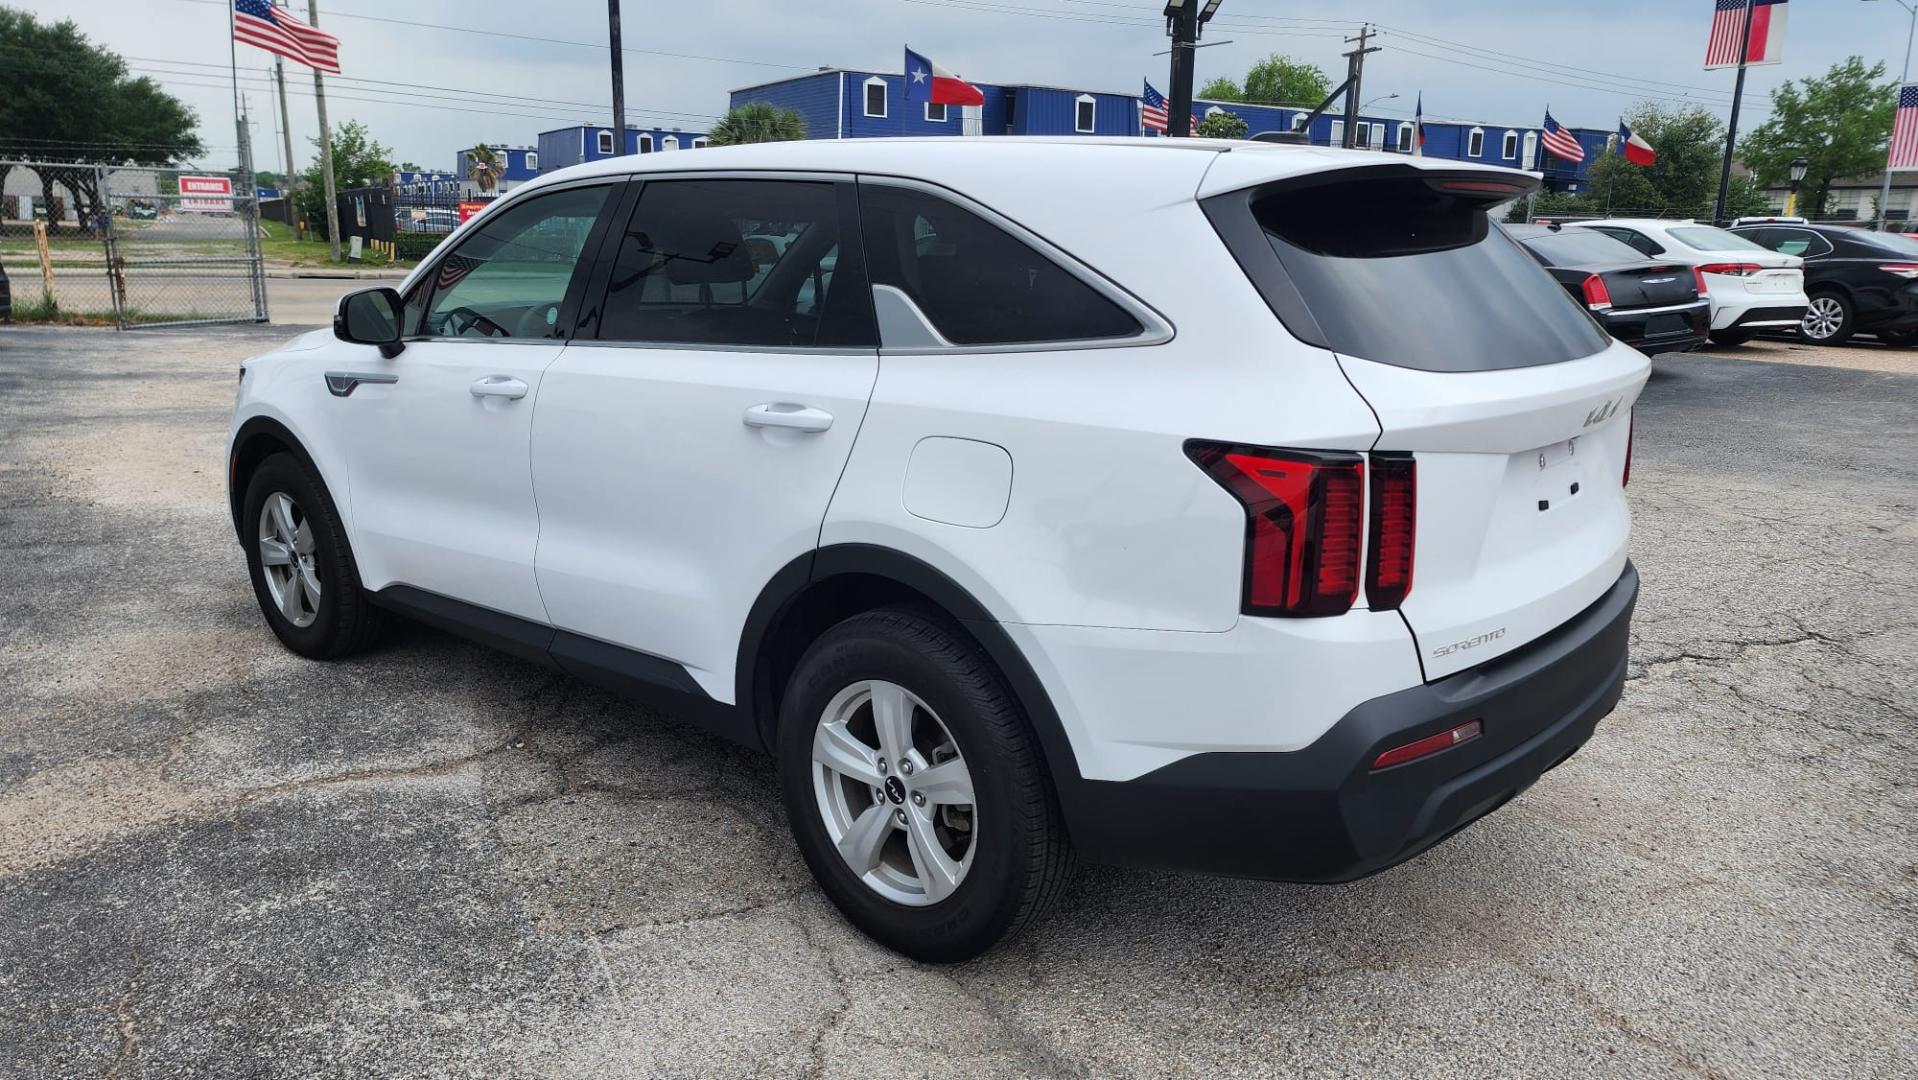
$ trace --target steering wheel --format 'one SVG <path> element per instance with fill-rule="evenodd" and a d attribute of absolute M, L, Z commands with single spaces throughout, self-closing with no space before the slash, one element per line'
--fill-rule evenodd
<path fill-rule="evenodd" d="M 481 335 L 492 337 L 509 337 L 507 330 L 489 318 L 468 307 L 463 306 L 449 311 L 446 316 L 446 326 L 452 332 L 452 336 L 466 336 L 469 330 L 478 330 Z"/>

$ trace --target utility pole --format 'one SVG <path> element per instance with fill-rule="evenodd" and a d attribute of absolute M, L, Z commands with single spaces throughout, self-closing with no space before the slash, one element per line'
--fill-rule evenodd
<path fill-rule="evenodd" d="M 1369 46 L 1370 32 L 1369 24 L 1363 24 L 1358 38 L 1345 38 L 1347 44 L 1357 43 L 1358 48 L 1344 55 L 1348 58 L 1348 86 L 1346 90 L 1343 114 L 1343 137 L 1341 145 L 1347 149 L 1355 146 L 1360 113 L 1359 104 L 1362 99 L 1362 84 L 1365 55 L 1381 50 L 1376 46 Z"/>
<path fill-rule="evenodd" d="M 609 25 L 611 62 L 613 125 L 617 133 L 615 155 L 624 155 L 626 139 L 623 68 L 623 52 L 621 38 L 620 0 L 609 0 Z"/>
<path fill-rule="evenodd" d="M 1744 20 L 1733 102 L 1728 123 L 1728 130 L 1721 172 L 1721 179 L 1712 220 L 1717 225 L 1726 224 L 1725 209 L 1728 198 L 1743 93 L 1747 73 L 1751 39 L 1753 3 L 1747 0 L 1744 11 Z"/>
<path fill-rule="evenodd" d="M 1913 36 L 1918 34 L 1918 8 L 1903 0 L 1897 0 L 1912 15 L 1912 21 L 1907 36 L 1907 46 L 1904 65 L 1899 87 L 1894 96 L 1894 108 L 1898 97 L 1902 96 L 1902 87 L 1910 81 Z M 1887 222 L 1887 213 L 1891 190 L 1891 173 L 1888 156 L 1887 165 L 1881 187 L 1878 205 L 1877 230 L 1881 232 L 1885 231 Z"/>
<path fill-rule="evenodd" d="M 292 203 L 293 176 L 297 168 L 294 156 L 285 82 L 284 60 L 275 55 L 275 78 L 277 86 L 279 114 L 283 141 L 284 163 L 284 208 L 287 212 L 288 221 L 293 220 L 290 211 Z"/>
<path fill-rule="evenodd" d="M 334 165 L 327 116 L 322 73 L 315 67 L 313 74 L 319 131 L 321 166 L 325 204 L 330 261 L 338 263 L 341 259 L 341 251 Z M 309 0 L 309 25 L 318 26 L 318 0 Z"/>

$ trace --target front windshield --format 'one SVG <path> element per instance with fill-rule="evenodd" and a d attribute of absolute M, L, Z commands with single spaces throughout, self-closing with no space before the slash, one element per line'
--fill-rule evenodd
<path fill-rule="evenodd" d="M 1686 226 L 1669 229 L 1669 236 L 1688 247 L 1702 251 L 1764 251 L 1768 249 L 1746 238 L 1719 228 L 1708 226 Z"/>

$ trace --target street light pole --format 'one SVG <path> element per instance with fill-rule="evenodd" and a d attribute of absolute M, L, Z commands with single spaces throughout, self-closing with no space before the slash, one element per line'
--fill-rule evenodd
<path fill-rule="evenodd" d="M 623 52 L 621 38 L 620 0 L 609 0 L 609 25 L 611 62 L 613 126 L 616 132 L 615 156 L 626 153 L 623 65 Z"/>
<path fill-rule="evenodd" d="M 1906 54 L 1900 84 L 1909 82 L 1913 37 L 1918 34 L 1918 7 L 1904 0 L 1896 1 L 1911 14 L 1911 23 L 1908 30 Z M 1878 207 L 1877 226 L 1878 231 L 1883 232 L 1886 227 L 1888 203 L 1890 196 L 1891 177 L 1888 160 L 1882 183 Z"/>
<path fill-rule="evenodd" d="M 1784 213 L 1786 217 L 1795 216 L 1800 186 L 1809 169 L 1809 162 L 1807 158 L 1800 156 L 1791 161 L 1788 166 L 1789 186 L 1789 194 Z"/>

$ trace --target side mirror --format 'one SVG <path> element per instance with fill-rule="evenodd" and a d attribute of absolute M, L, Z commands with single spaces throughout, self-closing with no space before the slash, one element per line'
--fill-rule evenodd
<path fill-rule="evenodd" d="M 390 359 L 403 351 L 401 317 L 403 302 L 398 292 L 388 286 L 357 291 L 343 296 L 339 302 L 334 319 L 334 333 L 341 341 L 378 346 L 382 356 Z"/>

